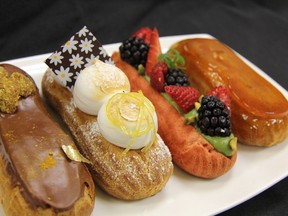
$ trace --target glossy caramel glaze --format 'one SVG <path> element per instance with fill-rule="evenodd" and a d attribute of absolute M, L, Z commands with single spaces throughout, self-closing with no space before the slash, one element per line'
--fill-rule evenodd
<path fill-rule="evenodd" d="M 276 88 L 269 82 L 257 73 L 240 59 L 232 50 L 222 43 L 215 39 L 189 39 L 181 41 L 171 46 L 179 51 L 181 55 L 185 58 L 186 63 L 185 67 L 191 84 L 205 94 L 213 88 L 221 85 L 227 88 L 232 102 L 231 106 L 233 131 L 238 138 L 240 142 L 251 145 L 266 146 L 270 146 L 280 142 L 286 138 L 288 133 L 288 105 L 287 98 Z"/>
<path fill-rule="evenodd" d="M 61 211 L 68 210 L 73 207 L 74 203 L 83 196 L 84 188 L 88 186 L 90 190 L 90 195 L 94 197 L 94 184 L 91 176 L 84 164 L 76 162 L 70 161 L 61 150 L 61 145 L 74 145 L 72 140 L 49 115 L 38 92 L 26 98 L 21 98 L 16 112 L 12 114 L 8 114 L 0 113 L 0 149 L 1 155 L 6 163 L 7 172 L 10 176 L 12 182 L 12 186 L 21 188 L 22 195 L 31 208 L 51 208 L 55 211 Z M 11 65 L 5 64 L 1 65 L 10 73 L 17 71 L 32 79 L 23 71 Z M 94 207 L 91 205 L 90 213 Z"/>

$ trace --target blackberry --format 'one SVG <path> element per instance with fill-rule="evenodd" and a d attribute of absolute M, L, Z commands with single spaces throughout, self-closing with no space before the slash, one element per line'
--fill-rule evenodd
<path fill-rule="evenodd" d="M 165 76 L 165 81 L 164 85 L 167 86 L 171 85 L 182 86 L 189 86 L 190 84 L 188 78 L 188 76 L 179 68 L 169 68 L 168 72 Z"/>
<path fill-rule="evenodd" d="M 149 45 L 145 43 L 142 39 L 135 37 L 133 38 L 131 38 L 123 42 L 119 48 L 121 58 L 125 61 L 131 65 L 135 68 L 138 69 L 138 67 L 141 63 L 142 64 L 144 68 L 146 65 L 147 56 L 149 49 Z"/>
<path fill-rule="evenodd" d="M 210 136 L 219 136 L 223 137 L 230 136 L 231 132 L 231 126 L 229 114 L 225 104 L 218 98 L 214 96 L 204 96 L 202 99 L 200 108 L 198 110 L 198 120 L 197 124 L 201 131 L 203 133 Z"/>

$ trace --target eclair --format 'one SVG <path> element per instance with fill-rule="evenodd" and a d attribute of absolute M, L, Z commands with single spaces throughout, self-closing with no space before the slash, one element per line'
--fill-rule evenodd
<path fill-rule="evenodd" d="M 220 85 L 226 87 L 228 94 L 231 99 L 231 120 L 233 127 L 233 131 L 241 143 L 250 145 L 263 146 L 271 146 L 281 142 L 287 138 L 288 134 L 288 103 L 287 96 L 283 95 L 280 91 L 237 56 L 234 51 L 217 39 L 212 39 L 197 38 L 193 39 L 187 39 L 176 43 L 171 47 L 178 51 L 185 58 L 185 67 L 188 78 L 192 85 L 204 94 L 208 92 L 212 89 Z"/>
<path fill-rule="evenodd" d="M 31 77 L 21 69 L 9 64 L 0 64 L 0 71 L 0 167 L 0 200 L 6 215 L 90 215 L 94 207 L 95 193 L 95 188 L 94 183 L 89 171 L 83 163 L 68 158 L 62 149 L 63 146 L 75 149 L 74 142 L 55 121 L 50 115 L 43 103 L 36 85 Z"/>
<path fill-rule="evenodd" d="M 235 164 L 237 157 L 237 137 L 233 136 L 230 119 L 230 106 L 229 99 L 225 93 L 225 89 L 221 88 L 214 89 L 207 95 L 201 95 L 199 91 L 191 86 L 186 76 L 181 69 L 181 64 L 183 60 L 179 53 L 170 53 L 162 55 L 158 32 L 156 28 L 149 31 L 149 28 L 143 28 L 132 35 L 132 37 L 124 41 L 119 48 L 119 52 L 114 52 L 112 58 L 115 63 L 127 76 L 131 84 L 131 90 L 136 92 L 141 90 L 146 97 L 154 104 L 158 118 L 159 133 L 168 147 L 172 155 L 173 162 L 185 171 L 195 176 L 203 178 L 216 178 L 228 172 Z"/>
<path fill-rule="evenodd" d="M 162 190 L 168 181 L 173 171 L 173 166 L 170 152 L 157 132 L 158 126 L 155 109 L 151 102 L 140 92 L 130 92 L 130 84 L 124 73 L 113 65 L 105 63 L 99 60 L 95 59 L 94 63 L 82 70 L 78 76 L 72 91 L 61 84 L 53 72 L 49 68 L 45 74 L 42 81 L 43 93 L 46 99 L 52 107 L 60 116 L 71 132 L 76 141 L 77 146 L 84 157 L 90 161 L 89 167 L 96 183 L 105 191 L 109 194 L 117 198 L 125 200 L 133 200 L 142 199 L 154 195 Z"/>

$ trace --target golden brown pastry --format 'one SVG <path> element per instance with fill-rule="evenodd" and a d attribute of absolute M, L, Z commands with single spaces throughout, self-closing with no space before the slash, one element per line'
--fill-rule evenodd
<path fill-rule="evenodd" d="M 52 118 L 47 111 L 42 101 L 37 88 L 31 77 L 22 70 L 14 66 L 7 64 L 0 64 L 0 157 L 0 200 L 6 215 L 90 215 L 94 207 L 95 191 L 93 180 L 88 170 L 83 163 L 76 162 L 69 160 L 61 149 L 61 145 L 74 146 L 73 141 L 60 127 Z"/>
<path fill-rule="evenodd" d="M 131 85 L 131 91 L 137 91 L 141 90 L 145 96 L 149 98 L 154 105 L 158 116 L 159 133 L 172 154 L 173 162 L 177 164 L 180 168 L 193 175 L 204 178 L 214 178 L 222 175 L 228 172 L 234 166 L 237 156 L 237 151 L 234 151 L 233 155 L 228 157 L 218 151 L 192 126 L 184 123 L 185 119 L 159 92 L 154 89 L 146 79 L 139 75 L 135 69 L 129 64 L 122 60 L 118 52 L 112 54 L 112 58 L 118 68 L 119 67 L 124 72 L 130 81 Z"/>
<path fill-rule="evenodd" d="M 106 192 L 115 197 L 126 200 L 131 200 L 142 199 L 154 195 L 163 189 L 170 177 L 173 171 L 173 166 L 170 152 L 163 142 L 158 134 L 156 139 L 147 151 L 139 149 L 131 149 L 127 151 L 123 148 L 115 145 L 105 139 L 100 130 L 97 116 L 88 114 L 82 111 L 75 105 L 76 99 L 80 102 L 84 100 L 83 95 L 78 97 L 74 95 L 75 99 L 70 91 L 61 85 L 56 80 L 52 72 L 48 69 L 45 74 L 42 81 L 42 85 L 44 96 L 61 117 L 68 127 L 77 142 L 78 147 L 86 158 L 92 162 L 90 169 L 96 183 Z M 111 92 L 106 85 L 100 89 L 106 88 L 106 92 Z M 77 82 L 82 82 L 84 79 L 78 77 Z M 91 110 L 89 106 L 85 106 L 87 111 Z M 79 74 L 86 74 L 83 71 Z"/>
<path fill-rule="evenodd" d="M 185 59 L 185 65 L 187 74 L 192 85 L 199 89 L 202 93 L 206 93 L 216 86 L 225 86 L 228 90 L 229 95 L 231 99 L 231 105 L 232 115 L 231 119 L 234 133 L 238 138 L 241 143 L 260 146 L 272 146 L 286 139 L 288 134 L 288 102 L 286 97 L 269 82 L 257 73 L 240 59 L 231 49 L 216 39 L 198 39 L 188 39 L 175 43 L 172 47 L 180 52 Z"/>

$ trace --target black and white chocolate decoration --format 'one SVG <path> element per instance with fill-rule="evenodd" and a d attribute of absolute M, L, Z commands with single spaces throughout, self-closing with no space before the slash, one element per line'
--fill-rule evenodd
<path fill-rule="evenodd" d="M 85 68 L 91 65 L 95 62 L 95 58 L 100 60 L 106 63 L 114 64 L 114 63 L 101 44 L 92 33 L 88 29 L 85 25 L 81 30 L 74 35 L 64 44 L 57 50 L 51 54 L 51 56 L 46 59 L 45 62 L 53 72 L 62 84 L 72 91 L 77 78 L 80 72 Z"/>

